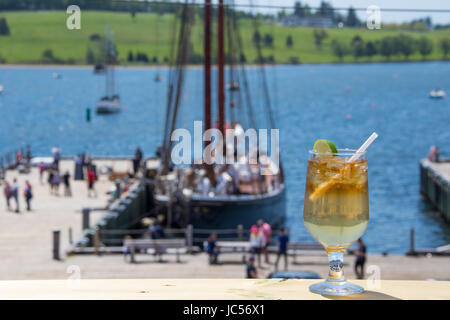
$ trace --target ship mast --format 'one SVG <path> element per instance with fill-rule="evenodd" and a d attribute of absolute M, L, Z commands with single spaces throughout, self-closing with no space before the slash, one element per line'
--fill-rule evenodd
<path fill-rule="evenodd" d="M 109 42 L 108 38 L 109 32 L 108 24 L 106 24 L 105 29 L 105 42 L 104 46 L 105 46 L 104 50 L 105 56 L 105 85 L 106 97 L 109 98 L 110 96 L 110 88 L 109 71 L 108 67 L 109 63 Z"/>
<path fill-rule="evenodd" d="M 205 32 L 204 41 L 204 104 L 204 113 L 205 127 L 205 131 L 211 128 L 211 42 L 211 0 L 205 0 L 204 15 L 204 34 Z M 206 141 L 205 146 L 206 148 Z"/>
<path fill-rule="evenodd" d="M 218 106 L 219 124 L 219 129 L 221 132 L 224 139 L 225 137 L 225 102 L 224 66 L 225 62 L 224 41 L 224 7 L 223 0 L 219 0 L 218 13 Z M 226 143 L 222 142 L 222 147 L 224 147 Z"/>

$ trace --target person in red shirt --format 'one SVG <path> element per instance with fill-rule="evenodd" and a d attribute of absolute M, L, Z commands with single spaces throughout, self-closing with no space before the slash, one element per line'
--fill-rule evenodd
<path fill-rule="evenodd" d="M 94 168 L 91 166 L 89 166 L 87 172 L 88 190 L 88 197 L 90 197 L 92 193 L 93 193 L 95 197 L 97 197 L 97 193 L 95 189 L 96 174 Z"/>

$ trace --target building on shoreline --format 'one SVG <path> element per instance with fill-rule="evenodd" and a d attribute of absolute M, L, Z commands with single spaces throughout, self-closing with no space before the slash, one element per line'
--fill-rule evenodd
<path fill-rule="evenodd" d="M 287 27 L 303 26 L 312 27 L 323 27 L 327 28 L 335 26 L 334 25 L 333 19 L 330 17 L 319 16 L 315 16 L 299 17 L 295 15 L 291 15 L 283 18 L 281 22 L 282 26 Z"/>

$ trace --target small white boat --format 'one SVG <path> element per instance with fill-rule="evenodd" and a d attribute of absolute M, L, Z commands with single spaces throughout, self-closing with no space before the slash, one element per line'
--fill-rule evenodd
<path fill-rule="evenodd" d="M 3 92 L 4 88 L 1 84 L 0 87 L 0 94 Z"/>
<path fill-rule="evenodd" d="M 52 77 L 56 79 L 61 79 L 62 77 L 62 75 L 58 73 L 56 73 L 56 72 L 52 74 Z"/>
<path fill-rule="evenodd" d="M 446 96 L 446 94 L 444 90 L 440 89 L 436 89 L 434 90 L 433 90 L 429 93 L 429 97 L 432 99 L 444 99 Z"/>
<path fill-rule="evenodd" d="M 120 112 L 121 107 L 120 103 L 120 99 L 119 95 L 115 95 L 111 97 L 104 97 L 99 101 L 97 102 L 96 107 L 96 113 L 99 114 L 109 114 L 116 113 Z"/>
<path fill-rule="evenodd" d="M 227 89 L 231 91 L 236 91 L 240 89 L 240 86 L 239 82 L 235 81 L 231 82 L 227 84 Z"/>

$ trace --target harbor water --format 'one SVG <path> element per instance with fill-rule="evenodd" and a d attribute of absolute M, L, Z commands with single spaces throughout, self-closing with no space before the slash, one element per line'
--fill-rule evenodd
<path fill-rule="evenodd" d="M 308 154 L 316 139 L 323 138 L 333 141 L 338 148 L 356 148 L 375 130 L 380 136 L 368 151 L 370 206 L 370 222 L 364 237 L 369 252 L 405 253 L 408 249 L 410 227 L 415 229 L 417 248 L 441 246 L 450 242 L 450 229 L 421 198 L 419 191 L 419 161 L 426 156 L 431 145 L 439 146 L 442 156 L 450 157 L 450 100 L 430 100 L 427 93 L 436 86 L 450 91 L 450 63 L 440 62 L 409 63 L 277 66 L 267 69 L 273 109 L 280 133 L 281 155 L 287 182 L 287 223 L 290 227 L 292 240 L 311 241 L 311 237 L 304 227 L 301 219 Z M 48 155 L 52 146 L 60 145 L 63 155 L 73 155 L 84 151 L 97 155 L 132 155 L 137 145 L 141 146 L 145 155 L 153 155 L 163 136 L 168 75 L 166 69 L 136 68 L 120 68 L 116 70 L 116 82 L 123 106 L 122 113 L 102 117 L 93 114 L 90 122 L 86 122 L 86 108 L 94 109 L 95 103 L 104 94 L 104 77 L 93 73 L 91 68 L 18 67 L 0 67 L 0 82 L 5 90 L 0 96 L 0 153 L 4 154 L 29 143 L 34 154 Z M 203 102 L 202 69 L 192 68 L 186 71 L 182 115 L 177 126 L 192 129 L 194 120 L 202 120 Z M 262 96 L 256 96 L 253 101 L 256 117 L 264 113 Z M 257 89 L 258 72 L 257 68 L 248 68 L 249 83 Z M 163 76 L 163 82 L 153 82 L 157 72 Z M 61 74 L 61 78 L 52 77 L 55 72 Z"/>

